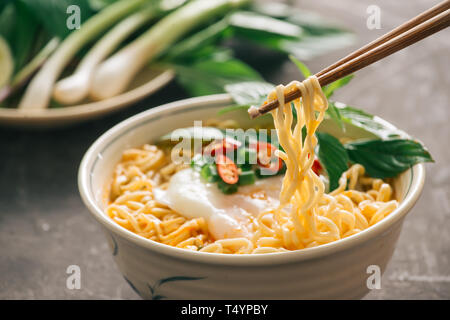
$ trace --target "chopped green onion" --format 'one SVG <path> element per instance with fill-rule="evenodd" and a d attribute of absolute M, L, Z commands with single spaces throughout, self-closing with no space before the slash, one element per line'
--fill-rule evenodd
<path fill-rule="evenodd" d="M 194 156 L 191 161 L 191 168 L 192 168 L 197 171 L 201 171 L 201 170 L 207 163 L 203 156 L 200 154 L 198 154 Z"/>
<path fill-rule="evenodd" d="M 256 180 L 256 176 L 254 172 L 255 171 L 248 170 L 250 171 L 243 171 L 239 176 L 239 182 L 238 180 L 239 185 L 249 185 L 254 184 Z"/>
<path fill-rule="evenodd" d="M 219 176 L 215 164 L 207 164 L 203 166 L 200 172 L 201 177 L 207 182 L 215 182 L 219 180 Z"/>
<path fill-rule="evenodd" d="M 224 182 L 224 181 L 220 179 L 218 182 L 218 187 L 223 193 L 228 194 L 232 194 L 236 192 L 237 192 L 238 188 L 238 184 L 228 184 Z"/>

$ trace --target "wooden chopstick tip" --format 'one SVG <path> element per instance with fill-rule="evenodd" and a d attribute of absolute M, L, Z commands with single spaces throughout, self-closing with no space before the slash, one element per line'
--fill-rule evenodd
<path fill-rule="evenodd" d="M 257 107 L 253 105 L 248 109 L 248 113 L 251 119 L 254 119 L 261 115 L 260 111 L 259 111 L 258 107 Z"/>

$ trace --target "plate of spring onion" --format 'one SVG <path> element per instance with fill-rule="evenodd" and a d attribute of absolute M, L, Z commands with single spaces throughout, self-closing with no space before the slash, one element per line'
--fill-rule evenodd
<path fill-rule="evenodd" d="M 353 33 L 314 13 L 291 7 L 285 4 L 247 0 L 93 0 L 5 0 L 0 5 L 0 125 L 31 127 L 51 127 L 62 126 L 102 116 L 130 105 L 153 93 L 174 79 L 192 96 L 206 95 L 225 92 L 228 86 L 245 81 L 264 82 L 259 72 L 245 62 L 233 56 L 236 43 L 243 42 L 252 46 L 307 60 L 353 43 Z"/>

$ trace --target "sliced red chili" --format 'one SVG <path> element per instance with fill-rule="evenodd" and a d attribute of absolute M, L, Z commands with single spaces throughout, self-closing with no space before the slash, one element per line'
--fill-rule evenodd
<path fill-rule="evenodd" d="M 233 160 L 222 154 L 218 154 L 216 158 L 216 164 L 218 173 L 221 178 L 225 183 L 230 184 L 235 184 L 238 182 L 239 178 L 238 168 L 237 167 Z"/>
<path fill-rule="evenodd" d="M 312 170 L 317 174 L 315 175 L 320 175 L 320 173 L 323 169 L 321 164 L 320 164 L 319 160 L 315 159 L 312 166 Z"/>
<path fill-rule="evenodd" d="M 283 163 L 281 158 L 279 158 L 275 155 L 276 147 L 270 143 L 258 141 L 258 142 L 250 145 L 251 148 L 256 148 L 257 154 L 257 161 L 258 165 L 273 172 L 279 171 L 282 167 Z"/>
<path fill-rule="evenodd" d="M 213 156 L 221 154 L 225 155 L 231 151 L 233 151 L 237 149 L 241 146 L 241 142 L 231 138 L 225 138 L 225 139 L 213 142 L 207 146 L 205 148 L 203 153 L 210 156 L 215 157 Z"/>

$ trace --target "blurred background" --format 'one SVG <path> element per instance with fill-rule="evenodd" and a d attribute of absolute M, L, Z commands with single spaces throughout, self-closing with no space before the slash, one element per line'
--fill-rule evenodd
<path fill-rule="evenodd" d="M 94 120 L 62 128 L 37 130 L 0 126 L 0 299 L 134 299 L 138 298 L 116 269 L 106 241 L 97 224 L 91 219 L 78 194 L 77 183 L 78 166 L 85 151 L 101 134 L 119 122 L 137 113 L 165 103 L 189 97 L 189 92 L 173 80 L 154 94 L 116 113 Z M 448 147 L 449 133 L 450 74 L 448 68 L 450 61 L 450 30 L 444 30 L 357 73 L 351 84 L 337 91 L 333 98 L 382 117 L 423 142 L 437 163 L 427 165 L 426 184 L 421 198 L 407 218 L 395 253 L 383 276 L 381 289 L 370 292 L 365 299 L 450 299 L 450 152 Z M 316 0 L 287 1 L 300 9 L 311 10 L 355 33 L 356 38 L 352 45 L 337 49 L 304 62 L 315 73 L 349 52 L 374 39 L 439 2 L 428 0 L 391 1 L 385 0 L 344 0 L 336 1 Z M 232 44 L 237 57 L 258 71 L 266 81 L 277 84 L 303 78 L 284 54 L 255 49 L 241 43 Z M 66 289 L 66 268 L 70 265 L 79 265 L 82 273 L 81 290 Z M 371 29 L 367 27 L 368 9 L 373 4 L 380 8 L 381 25 L 379 29 Z"/>

